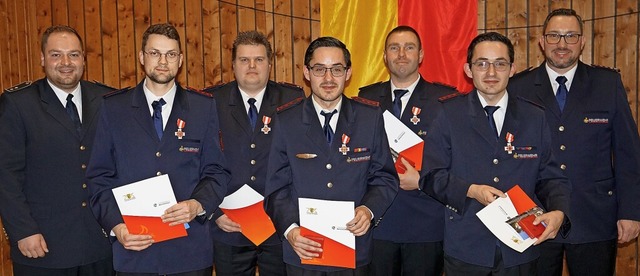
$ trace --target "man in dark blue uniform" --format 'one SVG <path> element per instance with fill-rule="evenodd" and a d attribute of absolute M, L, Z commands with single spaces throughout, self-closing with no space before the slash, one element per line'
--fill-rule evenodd
<path fill-rule="evenodd" d="M 240 32 L 233 43 L 232 56 L 234 76 L 236 80 L 227 84 L 206 89 L 213 94 L 219 115 L 223 149 L 232 178 L 228 188 L 227 195 L 234 193 L 245 184 L 264 195 L 268 156 L 274 129 L 278 127 L 273 120 L 277 107 L 304 96 L 302 89 L 292 85 L 285 85 L 269 81 L 269 76 L 273 54 L 270 43 L 264 35 L 256 31 Z M 279 237 L 275 234 L 259 245 L 255 245 L 241 233 L 242 226 L 219 211 L 214 217 L 217 227 L 214 227 L 214 247 L 215 271 L 217 276 L 256 275 L 256 264 L 261 276 L 277 275 L 286 275 L 286 269 L 282 257 L 282 245 Z"/>
<path fill-rule="evenodd" d="M 535 218 L 534 224 L 545 223 L 547 227 L 535 243 L 537 244 L 556 236 L 569 209 L 570 184 L 557 165 L 551 152 L 551 140 L 543 110 L 538 106 L 507 93 L 506 89 L 509 77 L 516 73 L 513 65 L 514 49 L 509 39 L 500 34 L 492 32 L 479 35 L 470 44 L 464 71 L 473 80 L 475 89 L 467 95 L 445 99 L 441 110 L 433 121 L 433 126 L 427 135 L 423 173 L 421 180 L 422 189 L 446 205 L 444 248 L 445 254 L 445 275 L 536 275 L 535 264 L 539 254 L 536 245 L 520 253 L 501 243 L 477 217 L 476 213 L 517 184 L 521 187 L 528 196 L 537 201 L 547 212 Z"/>
<path fill-rule="evenodd" d="M 224 159 L 220 150 L 217 114 L 215 102 L 209 94 L 184 89 L 175 82 L 175 77 L 183 61 L 179 35 L 176 29 L 170 24 L 151 25 L 144 33 L 139 58 L 147 77 L 133 89 L 111 94 L 105 98 L 96 135 L 95 146 L 87 173 L 91 195 L 91 207 L 99 222 L 118 238 L 113 244 L 114 266 L 119 275 L 155 275 L 159 274 L 201 276 L 212 274 L 213 254 L 210 218 L 225 195 L 230 173 L 223 169 Z M 168 175 L 178 203 L 168 208 L 162 218 L 164 222 L 174 226 L 189 223 L 188 236 L 165 241 L 156 244 L 150 235 L 130 233 L 123 221 L 111 189 L 162 174 Z"/>
<path fill-rule="evenodd" d="M 571 234 L 565 238 L 559 237 L 541 246 L 541 256 L 538 269 L 541 275 L 562 275 L 564 255 L 571 275 L 613 275 L 615 271 L 617 245 L 633 240 L 637 237 L 640 230 L 640 143 L 637 127 L 632 116 L 624 87 L 619 73 L 611 69 L 587 65 L 578 60 L 586 41 L 581 17 L 572 9 L 559 9 L 551 12 L 545 21 L 539 42 L 545 56 L 545 62 L 536 68 L 517 74 L 509 84 L 509 88 L 519 95 L 544 106 L 552 137 L 552 148 L 561 168 L 573 184 L 571 203 Z"/>
<path fill-rule="evenodd" d="M 374 244 L 373 257 L 371 265 L 372 275 L 441 275 L 443 267 L 443 250 L 444 206 L 434 199 L 423 194 L 418 188 L 419 172 L 406 161 L 402 159 L 406 171 L 399 173 L 400 189 L 397 196 L 382 220 L 377 224 L 373 231 Z M 408 127 L 419 136 L 424 139 L 428 132 L 432 121 L 441 106 L 437 98 L 457 92 L 453 88 L 427 82 L 419 75 L 418 68 L 423 58 L 423 51 L 419 34 L 410 26 L 398 26 L 389 33 L 386 38 L 383 58 L 390 75 L 390 80 L 360 88 L 359 96 L 379 102 L 381 107 L 395 115 Z"/>
<path fill-rule="evenodd" d="M 83 44 L 76 30 L 67 26 L 54 26 L 46 29 L 42 37 L 41 60 L 46 77 L 33 83 L 25 83 L 5 91 L 0 98 L 0 214 L 10 241 L 14 275 L 113 275 L 110 245 L 108 238 L 95 219 L 87 205 L 89 197 L 86 187 L 85 170 L 93 144 L 97 123 L 97 117 L 103 94 L 114 89 L 81 80 L 85 67 Z"/>
<path fill-rule="evenodd" d="M 281 127 L 275 130 L 268 164 L 266 190 L 267 197 L 266 208 L 274 221 L 278 235 L 287 239 L 283 242 L 284 256 L 288 275 L 368 275 L 367 267 L 371 259 L 371 220 L 382 216 L 397 193 L 398 181 L 384 129 L 382 114 L 380 108 L 346 98 L 343 94 L 345 83 L 351 76 L 350 54 L 343 42 L 331 37 L 322 37 L 312 41 L 305 54 L 304 76 L 311 84 L 312 95 L 303 101 L 285 106 L 277 116 L 278 123 Z M 355 235 L 356 269 L 349 269 L 327 266 L 301 265 L 301 259 L 311 259 L 319 256 L 321 244 L 300 235 L 298 198 L 310 198 L 328 200 L 353 201 L 355 205 L 355 217 L 347 223 L 346 229 Z"/>

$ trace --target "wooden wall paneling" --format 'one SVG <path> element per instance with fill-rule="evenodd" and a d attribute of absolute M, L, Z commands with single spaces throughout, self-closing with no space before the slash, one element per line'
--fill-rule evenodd
<path fill-rule="evenodd" d="M 527 11 L 527 6 L 525 1 L 509 1 L 507 4 L 507 24 L 509 27 L 506 34 L 513 44 L 515 49 L 514 64 L 518 72 L 528 67 L 528 36 L 526 27 L 528 22 Z"/>
<path fill-rule="evenodd" d="M 539 66 L 544 61 L 544 57 L 540 45 L 540 38 L 542 37 L 543 33 L 542 27 L 545 19 L 549 11 L 546 1 L 529 1 L 529 16 L 527 32 L 529 37 L 528 42 L 528 66 L 535 67 Z M 527 68 L 520 68 L 518 71 L 523 70 Z"/>
<path fill-rule="evenodd" d="M 28 32 L 29 54 L 31 58 L 28 65 L 31 67 L 28 78 L 23 81 L 39 79 L 42 74 L 43 76 L 42 69 L 40 65 L 40 56 L 41 52 L 40 47 L 40 35 L 43 31 L 38 23 L 38 14 L 39 10 L 37 6 L 36 0 L 27 0 L 27 16 L 24 20 L 28 22 Z"/>
<path fill-rule="evenodd" d="M 237 8 L 237 14 L 236 18 L 238 27 L 238 32 L 253 30 L 256 30 L 256 15 L 255 4 L 254 0 L 238 0 L 237 3 L 238 7 Z"/>
<path fill-rule="evenodd" d="M 483 30 L 487 29 L 486 28 L 486 1 L 488 0 L 477 0 L 477 6 L 478 10 L 477 21 L 478 34 L 484 32 Z"/>
<path fill-rule="evenodd" d="M 8 81 L 9 85 L 16 84 L 22 82 L 19 78 L 20 67 L 19 66 L 20 59 L 18 47 L 17 38 L 19 35 L 16 31 L 16 22 L 21 19 L 17 18 L 16 13 L 16 3 L 13 1 L 8 1 L 7 6 L 7 11 L 11 12 L 7 15 L 7 25 L 6 34 L 8 39 L 5 43 L 7 44 L 7 63 L 8 75 L 7 73 Z"/>
<path fill-rule="evenodd" d="M 553 1 L 549 1 L 549 11 L 550 11 L 561 8 L 570 8 L 573 1 L 575 0 L 551 0 Z M 583 0 L 582 0 L 582 2 L 588 2 Z"/>
<path fill-rule="evenodd" d="M 267 21 L 266 12 L 265 0 L 255 0 L 255 30 L 264 34 L 264 35 L 268 35 L 266 29 L 266 19 Z"/>
<path fill-rule="evenodd" d="M 615 67 L 620 69 L 622 77 L 628 97 L 630 105 L 633 107 L 638 104 L 637 96 L 638 92 L 637 79 L 635 78 L 637 70 L 636 66 L 638 59 L 638 32 L 640 31 L 638 25 L 638 5 L 629 1 L 616 0 L 616 14 L 620 15 L 616 21 L 616 34 L 615 38 L 617 47 L 615 52 L 616 58 L 616 62 Z M 631 109 L 635 119 L 638 123 L 637 110 Z"/>
<path fill-rule="evenodd" d="M 177 30 L 179 34 L 181 42 L 181 48 L 184 52 L 184 58 L 182 67 L 176 77 L 177 81 L 184 86 L 190 86 L 190 85 L 187 79 L 188 74 L 187 73 L 188 68 L 184 65 L 189 62 L 186 58 L 189 54 L 186 47 L 186 35 L 185 12 L 185 2 L 190 0 L 168 0 L 168 22 L 174 26 Z"/>
<path fill-rule="evenodd" d="M 291 0 L 274 0 L 274 45 L 275 61 L 274 68 L 275 66 L 274 80 L 281 81 L 292 82 L 293 78 L 293 46 L 292 25 L 292 21 L 290 16 L 291 12 Z"/>
<path fill-rule="evenodd" d="M 168 12 L 169 14 L 168 1 L 170 0 L 150 0 L 151 6 L 151 24 L 155 24 L 164 23 L 168 22 Z"/>
<path fill-rule="evenodd" d="M 295 83 L 301 86 L 305 86 L 305 81 L 303 72 L 304 66 L 304 57 L 306 49 L 311 41 L 311 32 L 309 23 L 311 0 L 300 0 L 292 3 L 293 39 L 293 75 L 291 80 L 286 80 L 289 82 Z"/>
<path fill-rule="evenodd" d="M 205 87 L 207 87 L 218 83 L 222 81 L 221 58 L 221 54 L 222 50 L 220 40 L 221 35 L 219 2 L 215 1 L 202 1 L 203 17 L 202 21 L 203 27 L 203 43 L 204 59 Z"/>
<path fill-rule="evenodd" d="M 585 45 L 581 59 L 584 63 L 591 64 L 593 61 L 594 27 L 594 0 L 589 1 L 574 1 L 571 8 L 573 8 L 582 18 L 584 23 L 583 34 L 585 41 Z"/>
<path fill-rule="evenodd" d="M 84 7 L 83 0 L 68 0 L 68 14 L 67 12 L 68 18 L 68 25 L 74 28 L 82 38 L 84 43 L 84 35 L 86 31 L 84 11 Z M 86 72 L 83 76 L 83 78 L 87 78 Z M 85 61 L 85 71 L 87 68 L 85 59 Z"/>
<path fill-rule="evenodd" d="M 117 34 L 118 38 L 119 65 L 119 84 L 118 88 L 122 87 L 135 86 L 137 82 L 136 73 L 136 69 L 139 63 L 137 52 L 135 48 L 135 22 L 134 5 L 133 0 L 117 0 L 117 22 L 118 30 Z"/>
<path fill-rule="evenodd" d="M 143 35 L 146 30 L 151 24 L 151 2 L 156 0 L 133 0 L 134 24 L 134 36 L 130 42 L 134 45 L 134 57 L 133 59 L 135 71 L 135 83 L 130 86 L 138 85 L 137 83 L 141 82 L 145 75 L 145 74 L 139 61 L 139 54 L 142 49 L 141 41 Z M 123 85 L 121 88 L 128 86 Z"/>
<path fill-rule="evenodd" d="M 103 67 L 104 67 L 103 58 L 104 52 L 102 44 L 102 24 L 101 15 L 100 0 L 84 0 L 85 14 L 85 26 L 87 26 L 87 30 L 84 35 L 86 63 L 85 70 L 85 75 L 88 79 L 101 81 L 113 87 L 119 87 L 119 84 L 114 82 L 105 82 Z M 32 0 L 36 2 L 40 0 Z"/>
<path fill-rule="evenodd" d="M 13 26 L 16 36 L 15 42 L 17 46 L 17 51 L 13 54 L 17 56 L 18 63 L 16 64 L 18 72 L 16 82 L 22 82 L 28 80 L 29 76 L 31 56 L 29 49 L 28 36 L 28 27 L 26 18 L 27 10 L 27 3 L 24 1 L 15 1 L 15 14 L 16 18 L 15 23 Z"/>
<path fill-rule="evenodd" d="M 615 2 L 608 0 L 595 0 L 594 3 L 594 36 L 593 47 L 594 59 L 592 63 L 610 67 L 615 67 L 615 49 L 616 45 L 615 40 L 615 17 L 611 17 L 615 15 Z"/>
<path fill-rule="evenodd" d="M 120 82 L 120 69 L 118 33 L 117 14 L 117 7 L 115 2 L 111 1 L 102 1 L 101 4 L 100 14 L 102 26 L 102 34 L 103 74 L 103 80 L 105 84 L 115 87 L 121 87 Z"/>
<path fill-rule="evenodd" d="M 276 67 L 275 63 L 276 61 L 275 57 L 276 53 L 275 36 L 274 27 L 275 23 L 274 8 L 274 0 L 259 0 L 263 2 L 265 7 L 264 14 L 265 20 L 263 29 L 261 29 L 261 22 L 257 22 L 258 30 L 262 31 L 264 35 L 266 35 L 272 47 L 273 52 L 273 56 L 271 61 L 272 65 L 270 76 L 270 80 L 275 80 L 276 71 Z"/>
<path fill-rule="evenodd" d="M 485 5 L 486 17 L 486 23 L 485 30 L 498 32 L 506 35 L 506 4 L 507 4 L 506 0 L 494 0 L 492 1 L 487 1 Z"/>
<path fill-rule="evenodd" d="M 236 18 L 237 10 L 236 4 L 226 3 L 227 1 L 223 2 L 220 2 L 220 13 L 221 31 L 220 35 L 221 49 L 221 60 L 222 78 L 222 82 L 228 82 L 234 79 L 232 68 L 232 50 L 233 42 L 237 35 L 237 31 L 238 27 Z"/>
<path fill-rule="evenodd" d="M 13 275 L 12 268 L 12 264 L 10 256 L 10 245 L 7 234 L 4 229 L 1 220 L 0 223 L 0 228 L 2 228 L 2 233 L 0 233 L 0 275 Z"/>
<path fill-rule="evenodd" d="M 204 87 L 204 58 L 202 41 L 203 43 L 202 14 L 202 1 L 185 1 L 185 21 L 186 35 L 184 39 L 186 48 L 185 60 L 183 64 L 183 69 L 187 74 L 187 79 L 190 86 L 199 89 Z"/>
<path fill-rule="evenodd" d="M 10 28 L 9 21 L 9 17 L 12 13 L 8 11 L 8 0 L 0 0 L 0 37 L 5 38 L 0 40 L 0 62 L 0 82 L 3 90 L 12 86 L 13 85 L 12 81 L 10 77 L 11 67 L 11 62 L 9 62 L 11 53 L 9 49 L 10 40 L 9 37 Z"/>
<path fill-rule="evenodd" d="M 68 3 L 67 0 L 52 0 L 51 3 L 52 19 L 54 20 L 52 21 L 53 25 L 68 25 L 69 23 L 68 17 L 69 9 Z"/>

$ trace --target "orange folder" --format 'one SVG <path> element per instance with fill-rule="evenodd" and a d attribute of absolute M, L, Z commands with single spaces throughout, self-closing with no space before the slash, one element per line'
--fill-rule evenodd
<path fill-rule="evenodd" d="M 163 223 L 161 217 L 154 217 L 134 216 L 122 215 L 123 218 L 128 230 L 130 234 L 145 235 L 151 235 L 156 243 L 176 238 L 187 236 L 187 232 L 184 225 L 182 224 L 171 226 L 167 223 Z"/>
<path fill-rule="evenodd" d="M 509 190 L 507 192 L 518 214 L 522 214 L 528 211 L 537 206 L 533 200 L 523 191 L 519 185 L 516 185 Z M 533 225 L 534 215 L 530 215 L 522 219 L 518 222 L 519 226 L 526 232 L 529 237 L 536 238 L 540 236 L 545 230 L 545 226 L 541 223 L 537 225 Z"/>
<path fill-rule="evenodd" d="M 403 151 L 398 154 L 398 158 L 395 163 L 396 170 L 401 174 L 402 174 L 407 170 L 401 160 L 402 157 L 409 162 L 416 170 L 420 171 L 422 167 L 423 152 L 424 146 L 424 142 L 421 142 Z"/>
<path fill-rule="evenodd" d="M 233 221 L 241 225 L 242 233 L 247 238 L 256 245 L 259 245 L 272 235 L 275 233 L 275 228 L 270 218 L 264 210 L 263 201 L 258 202 L 249 206 L 237 209 L 227 209 L 221 208 L 222 211 Z"/>
<path fill-rule="evenodd" d="M 341 267 L 355 269 L 355 263 L 356 259 L 355 254 L 355 249 L 349 247 L 329 238 L 304 227 L 300 227 L 300 234 L 305 237 L 321 243 L 323 251 L 319 257 L 308 260 L 304 259 L 301 260 L 302 264 L 329 266 Z M 345 229 L 340 231 L 346 231 Z"/>

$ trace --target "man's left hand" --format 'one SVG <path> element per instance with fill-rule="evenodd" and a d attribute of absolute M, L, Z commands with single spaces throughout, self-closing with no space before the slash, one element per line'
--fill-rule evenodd
<path fill-rule="evenodd" d="M 625 243 L 637 238 L 640 231 L 640 222 L 638 221 L 621 219 L 617 221 L 618 239 L 618 243 Z"/>
<path fill-rule="evenodd" d="M 165 210 L 164 215 L 161 216 L 163 222 L 167 223 L 171 226 L 187 223 L 194 219 L 196 215 L 204 210 L 199 202 L 193 199 L 189 199 L 178 203 Z"/>
<path fill-rule="evenodd" d="M 554 211 L 548 212 L 536 217 L 536 218 L 532 224 L 537 225 L 543 222 L 546 226 L 545 230 L 534 244 L 537 245 L 549 239 L 554 239 L 559 231 L 561 226 L 564 219 L 564 212 L 556 210 Z"/>
<path fill-rule="evenodd" d="M 400 182 L 400 188 L 407 191 L 412 190 L 417 190 L 419 187 L 419 181 L 420 175 L 418 171 L 405 159 L 401 157 L 399 157 L 402 163 L 405 168 L 405 173 L 401 174 L 398 174 Z"/>
<path fill-rule="evenodd" d="M 363 205 L 362 205 L 355 208 L 355 215 L 353 219 L 347 223 L 347 229 L 356 236 L 361 236 L 365 234 L 368 230 L 371 224 L 372 214 L 369 208 Z"/>

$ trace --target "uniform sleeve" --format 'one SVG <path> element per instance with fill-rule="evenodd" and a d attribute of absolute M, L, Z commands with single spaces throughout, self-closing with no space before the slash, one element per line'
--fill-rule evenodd
<path fill-rule="evenodd" d="M 3 224 L 11 241 L 16 242 L 24 238 L 40 232 L 36 221 L 32 218 L 30 209 L 25 195 L 23 189 L 25 178 L 27 134 L 18 108 L 6 93 L 0 96 L 0 212 Z"/>

